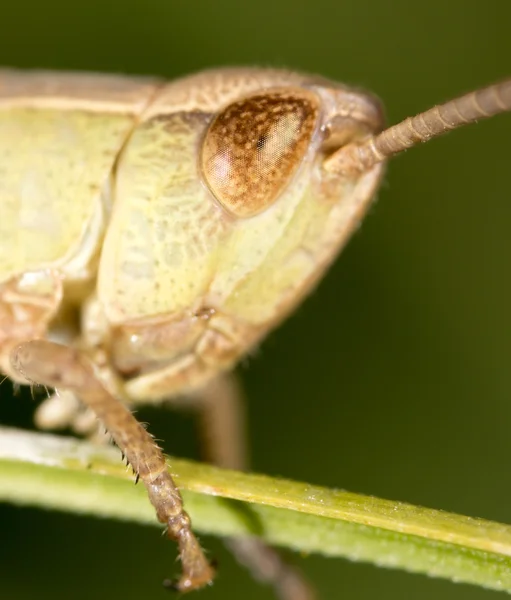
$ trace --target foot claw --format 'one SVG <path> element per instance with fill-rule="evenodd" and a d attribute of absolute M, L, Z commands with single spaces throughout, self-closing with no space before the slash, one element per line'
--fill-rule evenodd
<path fill-rule="evenodd" d="M 190 591 L 199 589 L 212 584 L 214 575 L 218 565 L 218 563 L 214 558 L 209 564 L 211 570 L 208 577 L 203 579 L 194 579 L 184 576 L 177 580 L 167 579 L 163 580 L 163 587 L 172 592 L 184 593 Z"/>
<path fill-rule="evenodd" d="M 163 587 L 168 590 L 172 592 L 179 592 L 180 590 L 178 581 L 167 579 L 166 578 L 163 582 Z"/>

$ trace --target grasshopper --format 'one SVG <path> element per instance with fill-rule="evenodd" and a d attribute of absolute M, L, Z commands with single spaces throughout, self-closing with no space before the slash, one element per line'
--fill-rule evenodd
<path fill-rule="evenodd" d="M 364 217 L 381 182 L 387 158 L 456 127 L 511 110 L 511 79 L 463 96 L 383 131 L 383 112 L 379 101 L 370 95 L 320 77 L 280 70 L 245 68 L 206 71 L 174 81 L 93 74 L 0 71 L 0 370 L 18 384 L 42 384 L 57 391 L 37 409 L 36 422 L 42 428 L 71 426 L 80 433 L 92 434 L 97 419 L 103 424 L 145 486 L 158 517 L 179 548 L 183 574 L 172 586 L 183 592 L 200 588 L 212 582 L 215 573 L 193 532 L 179 492 L 151 435 L 134 417 L 128 407 L 182 397 L 199 410 L 206 428 L 207 454 L 220 466 L 245 470 L 239 389 L 230 374 L 235 365 L 290 313 L 314 287 Z M 285 600 L 310 600 L 315 594 L 306 582 L 272 550 L 254 539 L 229 541 L 239 556 Z"/>

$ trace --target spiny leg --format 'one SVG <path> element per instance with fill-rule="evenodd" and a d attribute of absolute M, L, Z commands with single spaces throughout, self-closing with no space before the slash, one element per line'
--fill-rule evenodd
<path fill-rule="evenodd" d="M 248 463 L 245 439 L 245 423 L 244 406 L 241 388 L 233 375 L 227 374 L 216 378 L 193 396 L 197 403 L 199 411 L 199 421 L 204 447 L 205 458 L 215 464 L 225 468 L 240 470 L 247 470 Z M 233 553 L 237 560 L 248 568 L 256 579 L 272 585 L 281 600 L 315 600 L 315 593 L 309 584 L 298 571 L 284 561 L 277 551 L 267 546 L 260 540 L 254 537 L 232 538 L 226 540 L 226 545 Z"/>
<path fill-rule="evenodd" d="M 161 451 L 151 436 L 133 416 L 126 406 L 108 392 L 98 379 L 88 358 L 77 350 L 48 341 L 36 340 L 21 344 L 11 353 L 11 365 L 30 382 L 71 391 L 95 412 L 146 487 L 151 502 L 155 508 L 159 521 L 167 525 L 169 537 L 178 543 L 183 573 L 174 587 L 180 591 L 189 591 L 205 586 L 213 580 L 214 572 L 191 529 L 190 519 L 183 507 L 182 498 L 169 473 Z"/>

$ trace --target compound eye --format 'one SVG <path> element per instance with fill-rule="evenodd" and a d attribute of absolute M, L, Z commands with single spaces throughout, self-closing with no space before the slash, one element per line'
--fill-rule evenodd
<path fill-rule="evenodd" d="M 292 90 L 275 90 L 257 94 L 231 104 L 216 116 L 206 133 L 201 152 L 201 167 L 205 180 L 216 199 L 228 212 L 238 217 L 251 217 L 263 211 L 274 202 L 289 182 L 306 154 L 318 120 L 319 107 L 316 97 L 304 91 Z"/>

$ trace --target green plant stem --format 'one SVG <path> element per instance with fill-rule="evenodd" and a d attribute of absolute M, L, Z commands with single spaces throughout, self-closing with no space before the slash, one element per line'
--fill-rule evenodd
<path fill-rule="evenodd" d="M 169 468 L 182 492 L 197 531 L 221 536 L 258 535 L 271 543 L 302 551 L 371 562 L 382 566 L 393 567 L 511 592 L 511 526 L 296 482 L 225 470 L 168 457 Z M 156 525 L 156 518 L 142 486 L 134 487 L 132 475 L 121 462 L 119 452 L 113 447 L 98 447 L 82 441 L 0 427 L 0 501 Z"/>

